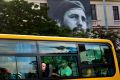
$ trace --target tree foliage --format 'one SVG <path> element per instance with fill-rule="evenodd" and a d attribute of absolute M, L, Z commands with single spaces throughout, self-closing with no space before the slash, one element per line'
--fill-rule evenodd
<path fill-rule="evenodd" d="M 120 38 L 118 34 L 118 32 L 114 32 L 113 30 L 107 30 L 103 28 L 101 28 L 97 30 L 92 30 L 90 36 L 91 38 L 95 38 L 108 39 L 112 41 L 114 45 L 116 50 L 119 50 L 120 48 Z"/>
<path fill-rule="evenodd" d="M 4 33 L 17 34 L 26 34 L 41 35 L 58 36 L 69 36 L 70 30 L 69 28 L 59 27 L 56 22 L 49 18 L 47 13 L 48 7 L 43 7 L 39 8 L 39 5 L 32 3 L 28 3 L 27 1 L 21 0 L 13 0 L 8 2 L 2 1 L 0 1 L 0 24 L 1 22 L 0 27 L 0 33 Z"/>
<path fill-rule="evenodd" d="M 63 26 L 58 26 L 57 22 L 54 21 L 48 17 L 48 13 L 47 12 L 49 8 L 47 7 L 43 7 L 39 8 L 39 5 L 32 3 L 28 3 L 27 1 L 21 0 L 14 0 L 7 2 L 3 1 L 5 0 L 0 0 L 0 33 L 5 33 L 16 34 L 20 34 L 37 35 L 54 36 L 60 36 L 83 37 L 97 38 L 110 39 L 117 47 L 116 42 L 116 40 L 120 41 L 119 38 L 116 33 L 115 33 L 111 31 L 106 31 L 105 29 L 101 28 L 97 30 L 93 30 L 91 31 L 89 30 L 85 31 L 81 29 L 77 28 L 70 30 L 70 28 Z"/>
<path fill-rule="evenodd" d="M 118 34 L 118 32 L 114 32 L 113 30 L 106 30 L 106 29 L 102 27 L 98 29 L 96 30 L 97 29 L 93 29 L 89 30 L 89 29 L 86 31 L 85 31 L 81 29 L 80 30 L 78 29 L 74 29 L 73 31 L 73 35 L 71 36 L 75 37 L 79 37 L 80 39 L 80 37 L 85 38 L 95 38 L 104 39 L 108 39 L 112 41 L 115 47 L 115 49 L 119 51 L 120 53 L 120 38 Z"/>

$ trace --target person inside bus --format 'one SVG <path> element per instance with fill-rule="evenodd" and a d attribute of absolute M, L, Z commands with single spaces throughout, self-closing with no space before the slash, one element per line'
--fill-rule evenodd
<path fill-rule="evenodd" d="M 60 69 L 58 71 L 59 75 L 62 76 L 71 76 L 72 74 L 72 69 L 68 66 L 68 62 L 65 60 L 63 60 L 61 64 Z"/>
<path fill-rule="evenodd" d="M 51 64 L 42 63 L 42 76 L 45 77 L 58 77 L 59 76 L 56 71 L 55 72 Z"/>
<path fill-rule="evenodd" d="M 95 73 L 93 68 L 85 68 L 87 69 L 82 69 L 82 77 L 91 77 L 95 76 Z"/>
<path fill-rule="evenodd" d="M 49 70 L 49 64 L 47 64 L 43 62 L 42 62 L 41 66 L 42 76 L 45 77 L 49 77 L 51 75 L 48 75 L 52 72 Z M 35 61 L 31 62 L 30 65 L 32 62 L 33 66 L 33 67 L 36 71 L 37 73 L 37 62 Z M 33 73 L 28 73 L 28 76 L 27 77 L 31 78 L 32 77 L 31 74 Z"/>
<path fill-rule="evenodd" d="M 42 76 L 44 77 L 48 77 L 50 72 L 49 69 L 49 65 L 45 63 L 42 63 Z"/>
<path fill-rule="evenodd" d="M 62 1 L 58 6 L 54 14 L 55 18 L 55 20 L 61 25 L 59 26 L 64 26 L 68 27 L 72 30 L 76 29 L 76 27 L 79 31 L 81 29 L 86 31 L 87 27 L 88 29 L 87 24 L 87 20 L 85 12 L 85 9 L 83 5 L 80 1 L 76 0 L 70 0 L 72 1 L 68 0 L 64 0 L 66 1 Z"/>
<path fill-rule="evenodd" d="M 12 79 L 11 74 L 8 69 L 1 67 L 0 68 L 0 80 L 1 80 L 11 79 L 11 77 Z"/>

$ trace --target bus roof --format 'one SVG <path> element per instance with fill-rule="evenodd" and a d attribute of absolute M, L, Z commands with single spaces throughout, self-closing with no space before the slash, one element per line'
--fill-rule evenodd
<path fill-rule="evenodd" d="M 28 35 L 23 35 L 9 34 L 0 34 L 0 39 L 8 39 L 21 40 L 19 39 L 24 40 L 38 40 L 51 41 L 67 41 L 80 42 L 107 42 L 111 43 L 111 41 L 106 39 L 100 39 L 94 38 L 96 39 L 88 38 L 81 38 L 67 37 L 63 37 L 49 36 L 42 36 Z"/>

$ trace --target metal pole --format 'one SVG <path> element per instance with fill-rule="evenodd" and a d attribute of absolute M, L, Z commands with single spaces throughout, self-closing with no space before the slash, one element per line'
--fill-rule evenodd
<path fill-rule="evenodd" d="M 104 14 L 105 26 L 106 30 L 108 30 L 108 22 L 107 18 L 106 5 L 106 0 L 103 0 L 103 4 Z"/>

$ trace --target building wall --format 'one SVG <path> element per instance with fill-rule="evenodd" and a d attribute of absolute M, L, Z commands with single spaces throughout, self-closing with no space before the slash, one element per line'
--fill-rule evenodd
<path fill-rule="evenodd" d="M 108 26 L 118 28 L 120 28 L 120 20 L 114 20 L 113 13 L 112 5 L 113 6 L 119 6 L 119 15 L 120 13 L 120 1 L 118 0 L 106 0 L 106 8 L 107 12 L 106 10 L 107 14 Z M 104 15 L 103 4 L 102 0 L 91 0 L 90 3 L 91 4 L 95 4 L 96 6 L 97 20 L 92 20 L 92 26 L 99 26 L 97 25 L 101 26 L 105 26 Z M 32 2 L 33 2 L 37 4 L 43 3 L 47 3 L 47 0 L 27 0 L 25 1 Z M 6 1 L 11 1 L 9 0 L 8 0 Z"/>
<path fill-rule="evenodd" d="M 120 16 L 120 0 L 106 0 L 106 8 L 107 16 L 108 24 L 108 28 L 111 30 L 113 30 L 119 33 L 120 36 L 120 19 L 118 20 L 114 20 L 113 10 L 113 6 L 118 6 L 119 8 L 119 18 Z M 90 0 L 90 4 L 95 4 L 96 6 L 96 10 L 97 20 L 92 20 L 91 23 L 92 21 L 92 25 L 94 29 L 99 28 L 100 28 L 100 26 L 104 27 L 105 25 L 104 16 L 103 1 L 104 0 Z M 44 5 L 44 3 L 47 3 L 47 0 L 25 0 L 29 2 L 34 2 L 36 4 L 41 5 L 39 6 Z M 4 0 L 7 1 L 12 1 L 10 0 Z"/>
<path fill-rule="evenodd" d="M 106 2 L 106 10 L 107 14 L 108 26 L 113 27 L 111 26 L 119 27 L 120 29 L 120 20 L 114 20 L 113 12 L 113 8 L 111 7 L 116 6 L 118 6 L 119 8 L 119 12 L 120 14 L 120 2 Z M 97 19 L 96 22 L 94 20 L 93 26 L 98 26 L 96 25 L 105 26 L 104 15 L 103 2 L 101 1 L 91 1 L 91 4 L 95 4 L 96 6 Z"/>
<path fill-rule="evenodd" d="M 119 15 L 120 13 L 120 1 L 116 0 L 112 0 L 112 1 L 107 0 L 106 5 L 106 11 L 107 9 L 106 13 L 107 11 L 108 26 L 111 26 L 120 27 L 120 20 L 114 20 L 113 13 L 112 5 L 113 6 L 119 6 Z M 93 26 L 98 26 L 96 25 L 105 26 L 104 15 L 103 4 L 102 0 L 91 0 L 90 3 L 91 4 L 95 4 L 96 6 L 97 20 L 93 20 L 92 23 L 93 21 Z M 33 2 L 34 2 L 38 4 L 43 3 L 47 3 L 47 0 L 28 0 L 26 1 Z"/>
<path fill-rule="evenodd" d="M 107 15 L 108 25 L 109 29 L 119 32 L 120 35 L 120 20 L 114 20 L 113 11 L 113 6 L 118 6 L 119 8 L 119 18 L 120 16 L 120 1 L 118 0 L 106 0 L 106 9 Z M 93 28 L 97 28 L 99 26 L 105 26 L 104 16 L 103 1 L 104 0 L 91 0 L 90 3 L 91 4 L 95 4 L 96 6 L 96 8 L 97 20 L 92 20 L 92 24 Z M 43 3 L 47 3 L 47 0 L 27 0 L 25 1 L 31 2 L 35 2 L 37 4 Z"/>
<path fill-rule="evenodd" d="M 118 6 L 119 10 L 119 18 L 120 16 L 120 1 L 116 1 L 112 0 L 114 1 L 106 1 L 106 8 L 107 18 L 108 24 L 108 28 L 110 31 L 114 31 L 115 32 L 120 36 L 120 19 L 118 20 L 114 20 L 113 10 L 113 6 Z M 91 4 L 95 4 L 96 6 L 96 8 L 97 20 L 92 20 L 92 23 L 93 29 L 101 28 L 102 27 L 100 26 L 105 27 L 104 11 L 103 5 L 103 1 L 101 0 L 93 0 L 89 3 Z"/>

